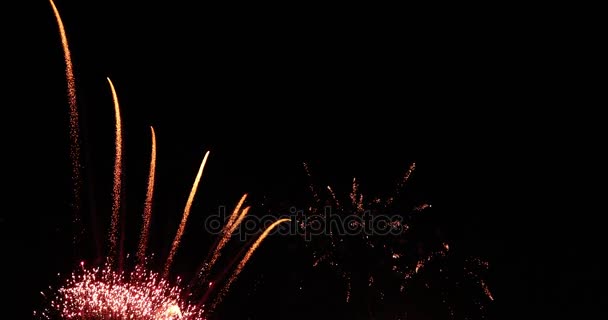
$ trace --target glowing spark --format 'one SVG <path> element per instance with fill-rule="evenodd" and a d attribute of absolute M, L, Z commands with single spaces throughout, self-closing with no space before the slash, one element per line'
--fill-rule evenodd
<path fill-rule="evenodd" d="M 75 80 L 69 47 L 66 32 L 59 12 L 53 1 L 49 0 L 53 10 L 58 26 L 64 54 L 66 79 L 67 85 L 67 91 L 69 103 L 70 141 L 70 154 L 72 165 L 72 179 L 74 191 L 75 221 L 79 221 L 78 211 L 80 204 L 80 191 L 81 183 L 80 164 L 79 117 L 77 105 Z"/>
<path fill-rule="evenodd" d="M 189 196 L 184 210 L 182 219 L 175 237 L 169 255 L 165 264 L 163 275 L 164 279 L 167 277 L 175 254 L 179 245 L 182 236 L 185 229 L 186 224 L 192 204 L 195 195 L 206 163 L 209 155 L 209 151 L 207 151 L 203 159 Z"/>
<path fill-rule="evenodd" d="M 232 283 L 233 283 L 258 247 L 265 238 L 269 235 L 271 231 L 281 223 L 291 221 L 291 220 L 287 218 L 283 218 L 278 220 L 273 223 L 263 232 L 249 249 L 237 266 L 231 276 L 226 283 L 224 287 L 220 292 L 211 306 L 211 310 L 215 309 L 215 307 L 222 299 L 229 289 Z"/>
<path fill-rule="evenodd" d="M 169 319 L 172 319 L 176 317 L 179 319 L 183 318 L 182 317 L 182 314 L 180 309 L 178 305 L 172 304 L 174 305 L 169 306 L 165 314 L 165 317 Z"/>
<path fill-rule="evenodd" d="M 414 208 L 414 211 L 422 211 L 426 209 L 431 208 L 431 206 L 432 205 L 424 203 L 426 204 L 424 204 L 420 205 Z"/>
<path fill-rule="evenodd" d="M 107 79 L 111 89 L 114 104 L 115 118 L 115 146 L 116 150 L 115 152 L 114 175 L 113 194 L 112 215 L 110 233 L 109 237 L 110 243 L 110 249 L 108 258 L 111 264 L 117 254 L 116 250 L 117 242 L 118 224 L 119 224 L 121 192 L 122 160 L 122 128 L 119 103 L 117 95 L 113 84 L 110 78 Z"/>
<path fill-rule="evenodd" d="M 482 280 L 480 280 L 481 285 L 485 294 L 489 299 L 493 301 L 494 299 L 486 283 Z"/>
<path fill-rule="evenodd" d="M 154 128 L 150 126 L 152 140 L 151 159 L 150 163 L 148 184 L 144 210 L 143 217 L 143 224 L 141 232 L 140 240 L 139 244 L 138 259 L 140 263 L 143 263 L 145 259 L 145 254 L 147 246 L 151 218 L 152 204 L 154 188 L 155 177 L 156 159 L 156 140 Z"/>

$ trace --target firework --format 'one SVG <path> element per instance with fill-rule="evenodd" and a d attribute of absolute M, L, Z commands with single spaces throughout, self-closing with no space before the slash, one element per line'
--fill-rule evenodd
<path fill-rule="evenodd" d="M 49 308 L 36 315 L 44 319 L 124 319 L 147 320 L 166 320 L 189 319 L 195 320 L 204 319 L 204 310 L 188 303 L 183 300 L 183 291 L 179 284 L 173 285 L 158 274 L 148 270 L 141 265 L 129 274 L 114 271 L 109 264 L 101 268 L 85 268 L 83 263 L 82 269 L 72 274 L 67 283 L 58 289 L 56 295 L 52 297 Z"/>
<path fill-rule="evenodd" d="M 112 213 L 110 232 L 109 236 L 110 248 L 108 257 L 111 265 L 117 253 L 117 237 L 120 214 L 120 205 L 122 181 L 121 177 L 122 175 L 122 127 L 119 104 L 117 94 L 113 84 L 109 77 L 107 79 L 111 89 L 114 107 L 115 117 L 115 151 L 114 174 Z"/>
<path fill-rule="evenodd" d="M 182 219 L 177 232 L 164 268 L 163 276 L 165 277 L 168 275 L 170 267 L 178 247 L 186 225 L 192 204 L 206 163 L 210 152 L 207 152 L 204 157 L 201 164 L 197 175 L 194 182 L 184 210 Z"/>
<path fill-rule="evenodd" d="M 217 261 L 221 253 L 221 249 L 226 245 L 234 231 L 245 217 L 249 211 L 250 207 L 246 207 L 246 208 L 242 210 L 240 214 L 238 214 L 238 218 L 234 221 L 229 220 L 226 224 L 219 242 L 215 247 L 209 261 L 205 261 L 202 266 L 200 272 L 201 277 L 201 282 L 205 282 L 209 271 L 214 265 Z M 231 218 L 235 216 L 239 209 L 241 204 L 239 201 L 239 205 L 237 205 Z M 241 199 L 244 200 L 245 196 Z"/>
<path fill-rule="evenodd" d="M 72 178 L 74 197 L 74 222 L 79 223 L 80 219 L 79 213 L 80 203 L 81 174 L 80 153 L 79 113 L 78 112 L 75 80 L 70 50 L 69 49 L 68 41 L 63 22 L 58 10 L 53 1 L 49 0 L 51 6 L 57 22 L 63 50 L 64 54 L 65 68 L 65 73 L 67 85 L 67 91 L 69 106 L 70 150 L 70 154 L 72 170 Z"/>
<path fill-rule="evenodd" d="M 381 305 L 387 296 L 397 299 L 410 293 L 435 288 L 439 291 L 449 315 L 454 317 L 458 308 L 450 302 L 450 296 L 462 296 L 463 283 L 471 283 L 477 286 L 476 290 L 482 298 L 473 297 L 473 303 L 476 311 L 465 311 L 469 313 L 474 312 L 484 317 L 484 304 L 493 300 L 490 289 L 481 277 L 489 265 L 480 259 L 467 259 L 463 262 L 458 262 L 460 258 L 451 253 L 449 243 L 433 235 L 426 234 L 416 223 L 424 214 L 428 214 L 432 207 L 429 203 L 414 204 L 408 209 L 402 209 L 407 200 L 402 198 L 404 189 L 414 173 L 416 166 L 413 162 L 398 182 L 391 195 L 371 197 L 362 195 L 357 178 L 353 179 L 348 198 L 341 200 L 339 191 L 329 186 L 321 188 L 312 182 L 313 178 L 310 167 L 304 163 L 305 171 L 311 182 L 308 186 L 312 196 L 312 204 L 306 205 L 307 210 L 298 222 L 301 234 L 313 255 L 311 263 L 314 268 L 326 267 L 333 271 L 344 283 L 344 292 L 343 301 L 349 303 L 354 300 L 372 305 Z M 385 231 L 380 234 L 374 229 L 379 227 Z M 325 226 L 324 232 L 319 232 L 319 225 Z"/>
<path fill-rule="evenodd" d="M 155 172 L 156 164 L 156 138 L 154 129 L 151 125 L 151 135 L 152 141 L 151 156 L 149 172 L 148 185 L 143 216 L 143 223 L 141 233 L 140 241 L 138 247 L 138 258 L 140 265 L 144 262 L 146 255 L 147 244 L 149 237 L 149 230 L 151 221 L 152 205 L 153 196 L 154 190 Z"/>
<path fill-rule="evenodd" d="M 240 258 L 240 261 L 223 286 L 217 286 L 220 290 L 210 310 L 204 310 L 205 301 L 210 297 L 210 287 L 200 300 L 191 301 L 197 282 L 188 287 L 183 286 L 179 277 L 176 283 L 170 282 L 169 271 L 180 244 L 202 174 L 210 153 L 206 152 L 197 174 L 183 212 L 182 218 L 161 274 L 149 269 L 146 257 L 147 242 L 149 237 L 156 166 L 156 134 L 152 127 L 152 142 L 149 177 L 143 217 L 143 221 L 137 255 L 138 263 L 131 272 L 123 271 L 122 265 L 116 270 L 115 262 L 117 258 L 121 259 L 124 255 L 122 248 L 118 249 L 117 243 L 120 218 L 122 179 L 122 158 L 123 150 L 122 125 L 118 97 L 113 82 L 107 78 L 111 90 L 115 116 L 115 148 L 112 213 L 108 238 L 109 246 L 107 261 L 102 267 L 85 267 L 82 261 L 80 269 L 76 272 L 59 287 L 47 294 L 41 293 L 47 298 L 48 306 L 34 315 L 42 319 L 125 319 L 148 320 L 204 319 L 220 302 L 260 244 L 278 224 L 290 219 L 279 219 L 266 229 L 246 252 L 243 256 L 235 256 L 233 260 Z M 222 236 L 211 249 L 211 259 L 205 272 L 213 266 L 230 237 L 250 210 L 249 206 L 241 210 L 246 198 L 245 194 L 238 203 L 233 214 L 224 227 Z M 59 24 L 65 55 L 69 97 L 71 109 L 72 120 L 77 119 L 75 104 L 75 89 L 71 62 L 64 28 L 57 9 L 51 0 L 52 7 Z M 74 123 L 70 122 L 73 134 Z"/>

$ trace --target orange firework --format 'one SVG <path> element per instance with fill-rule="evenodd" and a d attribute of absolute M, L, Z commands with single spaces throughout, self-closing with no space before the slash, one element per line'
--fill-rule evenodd
<path fill-rule="evenodd" d="M 80 156 L 79 117 L 77 105 L 75 80 L 71 58 L 71 54 L 69 49 L 67 37 L 61 17 L 57 8 L 52 0 L 49 0 L 56 18 L 64 54 L 65 66 L 65 72 L 67 84 L 67 91 L 69 103 L 70 141 L 70 154 L 72 165 L 72 175 L 74 191 L 75 220 L 79 220 L 80 192 L 81 183 L 80 164 Z"/>
<path fill-rule="evenodd" d="M 120 212 L 121 187 L 122 187 L 121 181 L 122 171 L 122 129 L 120 111 L 118 99 L 114 86 L 110 78 L 107 79 L 111 89 L 113 99 L 115 115 L 115 153 L 114 174 L 113 193 L 112 216 L 109 238 L 110 240 L 110 248 L 108 257 L 110 264 L 112 263 L 114 258 L 117 254 L 116 250 L 117 244 L 117 237 Z"/>
<path fill-rule="evenodd" d="M 224 227 L 222 231 L 224 234 L 229 229 L 237 218 L 238 216 L 239 211 L 247 197 L 247 194 L 244 194 L 238 203 L 225 226 Z"/>
<path fill-rule="evenodd" d="M 204 157 L 195 180 L 186 204 L 180 225 L 177 232 L 164 268 L 163 277 L 166 278 L 168 274 L 175 254 L 178 248 L 181 238 L 183 234 L 190 211 L 192 203 L 198 187 L 203 171 L 209 155 L 209 151 L 207 151 Z"/>
<path fill-rule="evenodd" d="M 143 224 L 140 238 L 139 247 L 138 245 L 139 250 L 137 255 L 140 263 L 143 263 L 145 259 L 145 255 L 147 246 L 147 242 L 149 237 L 149 231 L 151 219 L 152 203 L 153 197 L 155 176 L 156 158 L 156 138 L 154 129 L 151 125 L 151 134 L 152 140 L 151 157 L 149 173 L 148 185 L 143 216 Z"/>

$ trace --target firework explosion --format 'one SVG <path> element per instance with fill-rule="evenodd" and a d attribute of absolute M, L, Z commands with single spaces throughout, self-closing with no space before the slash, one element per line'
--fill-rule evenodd
<path fill-rule="evenodd" d="M 450 244 L 417 223 L 433 211 L 430 203 L 414 203 L 405 199 L 403 191 L 416 169 L 415 162 L 410 166 L 393 191 L 387 196 L 369 197 L 361 193 L 358 181 L 354 178 L 349 192 L 343 198 L 330 186 L 323 188 L 317 187 L 309 166 L 305 162 L 304 169 L 310 181 L 309 188 L 313 201 L 298 219 L 298 226 L 306 244 L 312 252 L 312 266 L 318 269 L 326 266 L 344 282 L 344 302 L 383 305 L 389 298 L 403 301 L 403 295 L 421 290 L 437 290 L 437 296 L 444 305 L 445 313 L 451 318 L 473 314 L 477 317 L 485 318 L 485 305 L 494 299 L 482 276 L 487 270 L 489 263 L 477 258 L 460 259 L 451 253 Z M 470 301 L 451 302 L 461 300 L 465 289 L 480 293 Z M 408 203 L 409 210 L 399 210 Z"/>
<path fill-rule="evenodd" d="M 113 271 L 110 267 L 86 269 L 83 262 L 81 271 L 73 273 L 71 277 L 64 286 L 59 289 L 50 304 L 50 308 L 43 311 L 40 316 L 46 319 L 130 319 L 153 320 L 204 319 L 203 314 L 204 310 L 185 303 L 182 298 L 183 292 L 179 285 L 172 285 L 158 274 L 138 265 L 133 272 L 127 274 Z"/>
<path fill-rule="evenodd" d="M 153 199 L 156 164 L 156 132 L 151 128 L 152 140 L 150 168 L 143 218 L 143 222 L 137 254 L 138 263 L 131 272 L 124 271 L 122 264 L 122 247 L 118 245 L 118 234 L 121 218 L 122 160 L 123 149 L 122 126 L 119 101 L 113 82 L 108 78 L 115 112 L 115 151 L 112 214 L 108 239 L 109 243 L 107 262 L 101 267 L 85 267 L 83 261 L 78 270 L 57 289 L 50 288 L 50 294 L 42 293 L 49 305 L 40 312 L 34 312 L 35 318 L 46 319 L 126 319 L 149 320 L 194 320 L 205 319 L 221 301 L 255 251 L 274 228 L 290 219 L 279 219 L 263 231 L 254 243 L 239 260 L 235 256 L 233 261 L 240 261 L 232 273 L 224 271 L 217 281 L 225 280 L 222 286 L 206 286 L 202 285 L 209 275 L 223 248 L 249 211 L 249 205 L 241 210 L 246 198 L 246 193 L 241 199 L 224 227 L 221 237 L 211 249 L 210 254 L 189 286 L 183 286 L 179 278 L 175 284 L 168 280 L 173 260 L 178 250 L 209 153 L 205 154 L 186 203 L 181 222 L 178 228 L 162 273 L 151 271 L 146 260 Z M 59 12 L 53 1 L 49 0 L 58 24 L 64 53 L 70 110 L 71 155 L 72 159 L 75 199 L 79 200 L 80 165 L 79 161 L 78 110 L 76 105 L 75 84 L 70 53 L 63 23 Z M 211 294 L 215 288 L 220 289 L 211 301 Z M 204 308 L 208 299 L 212 302 L 210 308 Z M 116 266 L 117 258 L 120 263 Z M 74 223 L 79 221 L 76 217 Z"/>

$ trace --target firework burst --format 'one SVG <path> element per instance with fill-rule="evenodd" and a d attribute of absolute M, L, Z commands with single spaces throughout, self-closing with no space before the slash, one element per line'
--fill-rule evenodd
<path fill-rule="evenodd" d="M 39 316 L 46 319 L 123 319 L 156 320 L 204 319 L 204 310 L 186 303 L 183 298 L 184 294 L 179 282 L 173 285 L 158 274 L 139 265 L 129 274 L 113 271 L 110 266 L 106 265 L 102 268 L 85 268 L 82 262 L 82 269 L 72 275 L 63 286 L 56 291 L 56 295 L 51 297 L 50 307 L 42 311 Z"/>
<path fill-rule="evenodd" d="M 174 258 L 178 251 L 200 180 L 209 155 L 208 150 L 205 154 L 185 206 L 182 217 L 162 272 L 158 273 L 149 269 L 146 257 L 151 219 L 156 167 L 156 133 L 151 127 L 152 141 L 149 179 L 143 216 L 143 221 L 137 254 L 137 263 L 131 272 L 124 271 L 122 265 L 123 249 L 118 243 L 121 217 L 122 161 L 123 148 L 122 125 L 118 96 L 113 82 L 108 78 L 115 112 L 115 151 L 112 214 L 110 222 L 108 255 L 105 264 L 100 267 L 86 267 L 84 262 L 80 262 L 80 268 L 76 271 L 57 288 L 41 294 L 46 298 L 47 306 L 41 311 L 33 312 L 38 319 L 123 319 L 146 320 L 193 320 L 206 319 L 221 301 L 255 251 L 272 230 L 290 219 L 280 219 L 264 230 L 253 244 L 242 256 L 235 256 L 233 260 L 239 262 L 232 273 L 224 271 L 218 281 L 225 280 L 223 285 L 203 286 L 201 280 L 206 279 L 222 250 L 251 207 L 241 208 L 245 202 L 246 194 L 239 201 L 230 220 L 225 224 L 222 236 L 211 249 L 210 260 L 206 260 L 197 275 L 188 286 L 184 286 L 179 278 L 174 283 L 168 279 Z M 63 23 L 59 11 L 52 0 L 49 0 L 58 23 L 64 54 L 70 111 L 71 154 L 72 158 L 75 197 L 79 199 L 80 164 L 79 159 L 78 114 L 76 105 L 75 84 L 70 53 Z M 212 303 L 209 308 L 204 308 L 209 299 Z M 213 289 L 217 289 L 216 295 L 211 295 Z M 80 221 L 76 216 L 74 223 Z"/>
<path fill-rule="evenodd" d="M 310 181 L 309 188 L 312 198 L 303 215 L 298 216 L 298 226 L 304 241 L 312 253 L 312 266 L 317 269 L 328 268 L 344 283 L 344 302 L 362 304 L 381 306 L 388 300 L 401 301 L 411 293 L 429 295 L 429 290 L 436 290 L 446 314 L 452 319 L 473 314 L 477 317 L 485 318 L 485 305 L 494 298 L 482 276 L 488 268 L 488 263 L 478 258 L 461 258 L 450 251 L 450 244 L 439 236 L 422 226 L 421 220 L 432 213 L 432 205 L 428 203 L 417 203 L 405 197 L 404 190 L 415 172 L 416 164 L 412 163 L 392 191 L 384 196 L 363 195 L 358 181 L 354 177 L 349 192 L 341 192 L 329 186 L 322 188 L 313 183 L 314 177 L 309 166 L 305 162 L 304 169 Z M 470 301 L 463 301 L 462 297 L 467 290 L 477 292 Z M 392 315 L 404 313 L 396 310 Z M 460 300 L 456 305 L 452 300 Z"/>

